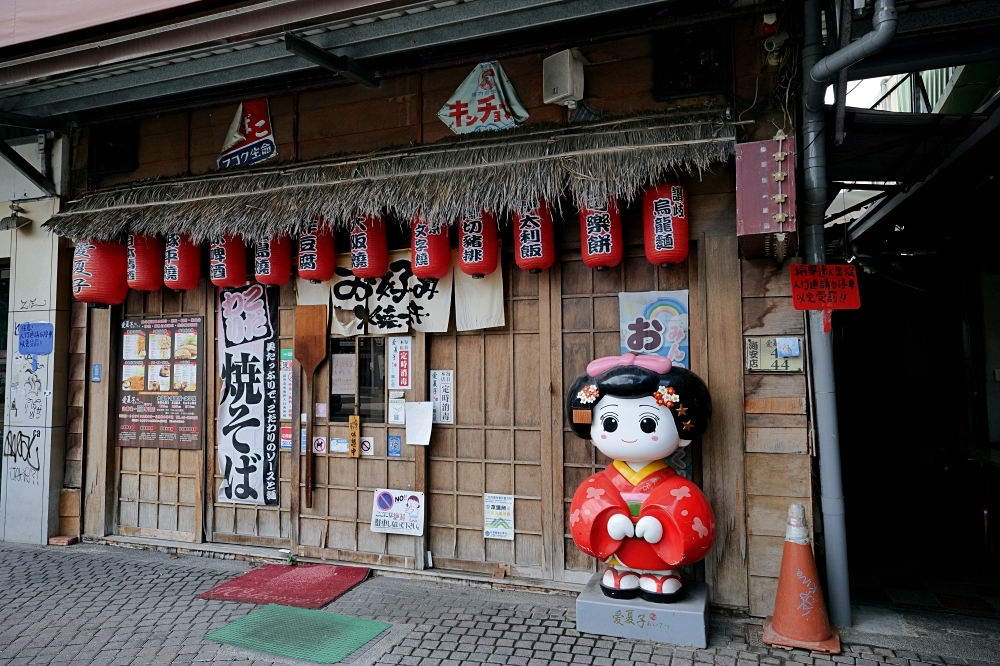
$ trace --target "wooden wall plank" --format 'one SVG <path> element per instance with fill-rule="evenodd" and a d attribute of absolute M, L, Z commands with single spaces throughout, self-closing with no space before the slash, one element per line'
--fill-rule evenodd
<path fill-rule="evenodd" d="M 745 491 L 743 445 L 744 430 L 742 404 L 744 397 L 742 365 L 741 302 L 738 248 L 736 236 L 706 238 L 705 244 L 709 385 L 714 407 L 714 416 L 703 442 L 704 490 L 716 513 L 717 532 L 714 547 L 706 559 L 706 575 L 712 589 L 714 603 L 745 608 L 748 604 L 746 557 Z"/>
<path fill-rule="evenodd" d="M 761 453 L 806 453 L 808 449 L 808 432 L 805 427 L 797 428 L 770 428 L 746 427 L 746 451 Z"/>
<path fill-rule="evenodd" d="M 751 576 L 778 577 L 785 542 L 783 537 L 753 535 L 749 536 L 749 572 Z"/>
<path fill-rule="evenodd" d="M 800 502 L 805 506 L 807 524 L 812 525 L 812 504 L 808 497 L 795 498 L 768 496 L 758 496 L 750 495 L 748 499 L 748 530 L 751 535 L 784 537 L 786 531 L 788 507 L 792 502 Z"/>
<path fill-rule="evenodd" d="M 754 374 L 745 376 L 745 409 L 746 413 L 806 414 L 806 392 L 805 379 L 803 375 L 786 375 Z"/>
<path fill-rule="evenodd" d="M 743 318 L 745 335 L 804 335 L 804 319 L 802 311 L 795 310 L 790 298 L 784 297 L 766 297 L 762 298 L 743 298 Z"/>
<path fill-rule="evenodd" d="M 776 595 L 778 578 L 750 575 L 750 614 L 755 616 L 762 617 L 772 614 Z"/>
<path fill-rule="evenodd" d="M 746 456 L 746 481 L 748 494 L 782 497 L 808 497 L 810 488 L 811 457 L 803 454 L 783 454 L 749 453 Z"/>
<path fill-rule="evenodd" d="M 745 417 L 746 428 L 807 428 L 807 418 L 805 414 L 764 414 L 748 413 Z"/>
<path fill-rule="evenodd" d="M 793 258 L 780 264 L 770 259 L 743 260 L 741 264 L 743 293 L 743 297 L 791 297 L 789 270 L 789 266 L 793 263 L 800 263 L 800 259 Z"/>

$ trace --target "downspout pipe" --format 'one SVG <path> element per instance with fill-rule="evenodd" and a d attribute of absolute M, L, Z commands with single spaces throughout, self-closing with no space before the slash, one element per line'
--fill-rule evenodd
<path fill-rule="evenodd" d="M 824 217 L 827 204 L 826 148 L 824 98 L 827 82 L 840 71 L 881 50 L 895 36 L 897 21 L 894 0 L 876 0 L 872 31 L 857 41 L 825 57 L 821 24 L 820 0 L 804 0 L 805 43 L 803 49 L 804 90 L 802 134 L 804 182 L 804 209 L 801 213 L 804 255 L 807 263 L 825 263 Z M 808 316 L 816 428 L 818 439 L 821 496 L 827 572 L 827 594 L 831 619 L 837 626 L 846 627 L 852 624 L 849 585 L 844 496 L 841 467 L 832 340 L 831 334 L 823 332 L 822 311 L 809 311 Z"/>

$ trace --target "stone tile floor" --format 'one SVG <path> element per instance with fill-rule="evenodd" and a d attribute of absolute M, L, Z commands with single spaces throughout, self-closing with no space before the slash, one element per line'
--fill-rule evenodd
<path fill-rule="evenodd" d="M 697 650 L 583 634 L 575 631 L 574 596 L 487 589 L 428 580 L 377 576 L 327 606 L 328 611 L 391 622 L 395 627 L 346 660 L 353 666 L 389 664 L 440 666 L 468 663 L 535 665 L 561 663 L 625 666 L 656 664 L 669 666 L 876 666 L 880 661 L 886 666 L 1000 666 L 1000 623 L 987 619 L 937 614 L 927 618 L 904 617 L 874 609 L 859 609 L 855 629 L 845 632 L 845 652 L 831 658 L 798 650 L 787 652 L 761 646 L 759 620 L 712 616 L 709 649 Z M 204 634 L 254 610 L 255 605 L 201 600 L 195 595 L 248 569 L 245 562 L 89 545 L 49 548 L 0 543 L 0 666 L 67 663 L 112 666 L 131 664 L 293 664 L 298 663 L 203 641 Z"/>

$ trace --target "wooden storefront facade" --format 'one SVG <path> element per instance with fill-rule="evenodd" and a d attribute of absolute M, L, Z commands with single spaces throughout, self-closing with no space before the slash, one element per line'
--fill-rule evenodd
<path fill-rule="evenodd" d="M 619 353 L 618 293 L 685 289 L 689 291 L 691 368 L 709 384 L 715 412 L 707 435 L 694 446 L 695 476 L 715 510 L 718 533 L 703 570 L 715 604 L 765 614 L 773 601 L 786 507 L 794 498 L 812 507 L 812 466 L 805 376 L 745 374 L 744 335 L 804 335 L 802 315 L 792 309 L 787 271 L 771 260 L 741 260 L 736 234 L 734 162 L 680 178 L 688 193 L 691 240 L 687 262 L 667 269 L 649 264 L 643 252 L 639 206 L 630 205 L 624 215 L 627 250 L 620 266 L 600 273 L 582 265 L 575 210 L 564 210 L 557 235 L 560 258 L 552 269 L 533 275 L 515 267 L 509 249 L 502 256 L 505 326 L 477 331 L 413 333 L 413 387 L 406 400 L 427 400 L 430 369 L 455 371 L 455 424 L 435 426 L 430 447 L 403 445 L 401 458 L 387 456 L 387 435 L 404 435 L 404 428 L 376 420 L 362 423 L 362 435 L 375 437 L 375 455 L 352 458 L 335 452 L 314 455 L 312 508 L 304 506 L 304 461 L 295 450 L 279 452 L 279 505 L 258 507 L 217 501 L 221 475 L 216 466 L 215 421 L 219 390 L 214 288 L 205 278 L 195 292 L 131 293 L 123 307 L 74 315 L 77 363 L 71 368 L 71 382 L 95 364 L 116 368 L 119 323 L 123 317 L 200 316 L 205 317 L 205 443 L 200 450 L 117 447 L 114 440 L 114 382 L 89 383 L 71 395 L 85 449 L 79 530 L 90 538 L 128 538 L 150 543 L 202 542 L 294 550 L 299 556 L 426 572 L 432 552 L 434 571 L 484 580 L 497 575 L 541 587 L 576 589 L 596 571 L 596 562 L 579 551 L 569 537 L 568 506 L 577 485 L 609 462 L 570 431 L 564 415 L 565 389 L 592 358 Z M 469 64 L 386 79 L 378 89 L 339 85 L 273 96 L 268 100 L 279 156 L 294 160 L 401 145 L 430 143 L 450 133 L 435 115 L 471 68 Z M 186 108 L 138 119 L 139 163 L 134 172 L 93 183 L 88 173 L 87 129 L 78 133 L 73 160 L 73 186 L 78 191 L 155 177 L 211 173 L 236 106 Z M 580 48 L 588 60 L 586 105 L 608 115 L 727 105 L 724 96 L 659 103 L 652 99 L 652 39 L 641 35 Z M 425 493 L 427 504 L 423 538 L 371 532 L 368 525 L 375 488 L 413 489 Z M 566 122 L 566 109 L 541 103 L 542 53 L 500 59 L 533 122 Z M 739 96 L 753 96 L 759 69 L 760 25 L 748 19 L 734 26 L 734 88 Z M 485 493 L 514 495 L 514 541 L 483 538 Z M 280 347 L 293 347 L 296 297 L 294 281 L 280 288 Z M 347 438 L 347 425 L 316 417 L 314 435 Z M 316 396 L 329 395 L 329 363 L 321 364 L 316 376 Z M 749 128 L 740 141 L 769 137 L 774 127 Z M 304 411 L 296 388 L 292 413 Z"/>

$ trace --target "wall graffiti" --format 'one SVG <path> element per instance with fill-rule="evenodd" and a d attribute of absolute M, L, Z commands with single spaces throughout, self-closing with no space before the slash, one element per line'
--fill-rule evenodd
<path fill-rule="evenodd" d="M 3 445 L 3 456 L 7 473 L 7 479 L 32 485 L 40 485 L 42 435 L 41 430 L 36 428 L 31 430 L 13 429 L 7 431 Z"/>

